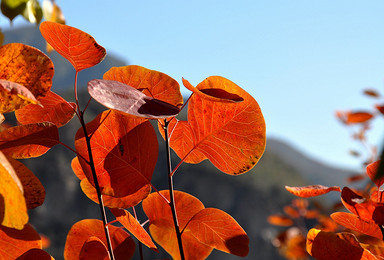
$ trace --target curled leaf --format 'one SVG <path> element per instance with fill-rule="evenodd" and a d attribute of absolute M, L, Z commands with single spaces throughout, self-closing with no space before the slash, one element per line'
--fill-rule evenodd
<path fill-rule="evenodd" d="M 21 85 L 16 83 L 1 79 L 0 80 L 0 113 L 5 113 L 13 111 L 23 107 L 29 104 L 39 104 L 39 102 L 28 89 Z"/>
<path fill-rule="evenodd" d="M 328 187 L 321 185 L 312 185 L 308 186 L 300 187 L 295 187 L 285 186 L 285 189 L 291 193 L 299 197 L 304 197 L 304 198 L 317 196 L 325 194 L 330 192 L 331 191 L 336 191 L 341 192 L 341 191 L 340 187 L 336 186 Z"/>

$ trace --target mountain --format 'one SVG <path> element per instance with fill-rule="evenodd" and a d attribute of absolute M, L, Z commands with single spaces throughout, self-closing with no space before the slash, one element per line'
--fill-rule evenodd
<path fill-rule="evenodd" d="M 232 176 L 219 172 L 210 162 L 206 161 L 197 165 L 183 164 L 176 173 L 174 179 L 175 189 L 187 192 L 200 199 L 206 207 L 213 207 L 221 209 L 233 216 L 246 231 L 250 238 L 250 254 L 244 259 L 283 259 L 272 245 L 271 240 L 276 232 L 275 228 L 267 223 L 268 216 L 282 211 L 283 206 L 288 205 L 294 196 L 285 191 L 284 185 L 296 186 L 312 184 L 329 184 L 336 185 L 351 173 L 322 164 L 306 156 L 281 140 L 268 139 L 266 151 L 258 164 L 248 173 L 238 176 Z M 39 233 L 43 234 L 51 240 L 51 245 L 47 250 L 56 259 L 63 259 L 63 251 L 67 233 L 73 224 L 82 219 L 89 218 L 100 218 L 98 205 L 89 200 L 81 191 L 77 177 L 73 174 L 70 164 L 75 154 L 61 146 L 55 146 L 46 154 L 38 158 L 23 161 L 40 179 L 46 190 L 46 198 L 43 206 L 30 211 L 30 220 Z M 69 63 L 55 53 L 50 54 L 56 69 L 54 80 L 53 90 L 58 92 L 68 100 L 73 101 L 73 96 L 71 92 L 74 76 L 74 71 Z M 28 27 L 5 32 L 5 42 L 21 42 L 44 50 L 45 44 L 36 27 Z M 81 71 L 80 85 L 85 85 L 88 79 L 99 78 L 112 66 L 123 66 L 125 62 L 116 57 L 108 55 L 102 63 L 94 68 Z M 164 148 L 164 142 L 159 135 L 159 159 L 153 177 L 153 184 L 160 190 L 167 188 Z M 60 140 L 73 148 L 75 134 L 80 125 L 75 117 L 69 124 L 60 129 Z M 104 108 L 92 101 L 86 112 L 86 121 L 92 120 Z M 214 250 L 209 259 L 213 260 L 220 259 L 228 260 L 240 258 Z M 170 258 L 162 250 L 160 254 L 155 254 L 144 248 L 144 259 L 151 259 Z M 89 95 L 85 92 L 79 93 L 80 101 L 88 101 Z M 173 164 L 177 163 L 179 159 L 173 154 Z M 140 213 L 139 217 L 143 222 L 147 218 Z M 138 259 L 137 253 L 133 259 Z"/>

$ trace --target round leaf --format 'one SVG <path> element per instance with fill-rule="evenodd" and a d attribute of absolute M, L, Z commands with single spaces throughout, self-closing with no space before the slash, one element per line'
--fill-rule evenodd
<path fill-rule="evenodd" d="M 5 80 L 0 79 L 0 113 L 5 113 L 13 111 L 23 107 L 29 104 L 39 104 L 39 102 L 28 89 L 21 85 L 16 83 Z"/>

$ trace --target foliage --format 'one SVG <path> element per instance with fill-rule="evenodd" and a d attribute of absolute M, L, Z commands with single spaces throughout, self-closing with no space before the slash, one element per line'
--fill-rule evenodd
<path fill-rule="evenodd" d="M 130 259 L 136 248 L 133 238 L 137 240 L 141 252 L 142 244 L 155 251 L 161 246 L 175 259 L 205 259 L 215 249 L 239 256 L 247 256 L 249 249 L 249 239 L 246 233 L 230 215 L 218 209 L 205 207 L 203 203 L 191 195 L 174 189 L 173 178 L 178 174 L 177 169 L 183 162 L 195 164 L 207 159 L 222 172 L 232 175 L 244 174 L 257 164 L 265 149 L 265 122 L 259 106 L 253 97 L 229 80 L 218 76 L 209 77 L 195 87 L 183 78 L 183 85 L 192 92 L 188 102 L 188 121 L 180 121 L 176 117 L 185 106 L 178 82 L 166 74 L 134 65 L 110 69 L 102 79 L 91 80 L 88 84 L 88 90 L 91 97 L 88 103 L 93 99 L 108 108 L 88 123 L 83 119 L 88 106 L 80 108 L 77 93 L 77 77 L 79 72 L 100 63 L 106 55 L 105 49 L 97 43 L 92 36 L 76 28 L 46 20 L 40 26 L 42 35 L 52 47 L 72 64 L 76 71 L 74 86 L 75 100 L 71 103 L 51 91 L 53 72 L 53 64 L 47 56 L 37 49 L 21 44 L 13 43 L 0 47 L 1 71 L 0 77 L 2 113 L 15 112 L 19 125 L 6 128 L 0 133 L 0 172 L 1 176 L 0 205 L 1 234 L 0 255 L 8 258 L 49 257 L 42 249 L 42 240 L 28 223 L 27 209 L 38 207 L 43 203 L 45 195 L 44 188 L 39 181 L 18 159 L 37 157 L 47 152 L 55 145 L 60 144 L 74 152 L 75 156 L 71 163 L 72 169 L 79 179 L 82 190 L 92 200 L 100 205 L 101 220 L 86 219 L 74 224 L 67 237 L 64 253 L 65 259 Z M 151 180 L 158 157 L 158 145 L 155 130 L 149 120 L 157 120 L 159 130 L 164 139 L 168 161 L 164 176 L 168 181 L 170 189 L 159 191 Z M 76 131 L 74 147 L 61 142 L 58 129 L 74 118 L 78 118 L 82 126 Z M 141 203 L 148 220 L 141 223 L 137 216 L 135 206 Z M 180 158 L 178 165 L 172 169 L 169 149 L 174 150 Z M 17 250 L 3 250 L 9 242 L 17 245 Z M 108 221 L 105 207 L 114 215 L 114 220 Z"/>

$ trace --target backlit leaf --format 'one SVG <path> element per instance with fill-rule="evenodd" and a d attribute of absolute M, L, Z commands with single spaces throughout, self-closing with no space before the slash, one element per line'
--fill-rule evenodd
<path fill-rule="evenodd" d="M 265 124 L 263 116 L 257 102 L 246 92 L 232 82 L 222 77 L 214 76 L 206 79 L 195 88 L 200 89 L 205 89 L 209 86 L 218 89 L 224 89 L 229 92 L 237 95 L 245 100 L 239 103 L 217 102 L 204 98 L 204 95 L 193 95 L 190 100 L 188 106 L 188 121 L 180 121 L 172 120 L 169 125 L 169 133 L 172 133 L 170 140 L 171 147 L 177 154 L 181 158 L 185 158 L 185 162 L 190 163 L 199 163 L 207 158 L 220 170 L 227 174 L 236 175 L 244 173 L 248 171 L 255 166 L 264 152 L 266 140 L 265 137 Z M 165 133 L 161 131 L 162 135 Z"/>
<path fill-rule="evenodd" d="M 41 97 L 38 101 L 40 102 L 42 106 L 38 105 L 29 105 L 17 110 L 15 113 L 17 120 L 22 124 L 30 124 L 40 122 L 50 122 L 54 124 L 58 127 L 60 127 L 66 124 L 73 118 L 75 114 L 76 104 L 72 102 L 68 102 L 58 95 L 51 91 L 49 91 L 45 97 Z"/>
<path fill-rule="evenodd" d="M 352 230 L 381 239 L 383 238 L 383 236 L 379 227 L 373 220 L 360 218 L 356 215 L 349 213 L 341 212 L 337 212 L 332 214 L 331 213 L 331 218 L 336 222 L 341 225 Z"/>
<path fill-rule="evenodd" d="M 45 39 L 54 49 L 71 63 L 77 72 L 95 65 L 99 63 L 104 59 L 106 52 L 104 48 L 98 44 L 92 36 L 76 28 L 70 26 L 48 21 L 41 22 L 40 29 L 41 33 Z"/>
<path fill-rule="evenodd" d="M 26 20 L 30 22 L 31 23 L 39 24 L 41 21 L 43 17 L 43 14 L 42 9 L 38 1 L 36 0 L 29 0 L 27 3 L 26 8 L 25 8 L 23 13 L 22 14 Z"/>
<path fill-rule="evenodd" d="M 149 235 L 136 219 L 126 210 L 122 209 L 110 209 L 113 214 L 120 223 L 134 236 L 143 244 L 157 252 L 158 252 L 156 245 L 153 242 L 150 236 Z"/>
<path fill-rule="evenodd" d="M 346 120 L 347 124 L 354 124 L 367 122 L 369 120 L 373 118 L 373 116 L 371 113 L 363 111 L 353 111 L 355 112 L 349 111 L 351 112 L 347 112 L 346 116 Z"/>
<path fill-rule="evenodd" d="M 377 259 L 372 253 L 367 250 L 363 249 L 361 246 L 357 246 L 358 244 L 357 240 L 353 242 L 343 236 L 343 233 L 337 234 L 331 232 L 327 232 L 321 231 L 317 229 L 312 229 L 308 232 L 307 239 L 307 250 L 311 256 L 318 260 L 343 260 L 341 259 L 350 260 L 372 260 Z"/>
<path fill-rule="evenodd" d="M 93 237 L 89 237 L 83 245 L 80 252 L 79 260 L 91 260 L 89 259 L 96 260 L 100 260 L 109 259 L 109 254 L 107 249 L 103 242 L 97 237 L 91 236 Z"/>
<path fill-rule="evenodd" d="M 91 237 L 96 237 L 101 240 L 104 245 L 107 245 L 107 241 L 106 241 L 103 222 L 99 220 L 93 219 L 84 219 L 74 224 L 68 233 L 64 251 L 64 258 L 68 260 L 79 259 L 80 253 L 84 244 Z M 133 240 L 128 233 L 117 227 L 112 225 L 108 225 L 112 246 L 113 251 L 116 259 L 131 259 L 134 253 L 135 248 L 135 244 Z"/>
<path fill-rule="evenodd" d="M 118 110 L 131 115 L 152 119 L 167 118 L 167 117 L 176 116 L 180 111 L 180 109 L 172 105 L 148 96 L 134 88 L 118 81 L 93 79 L 88 84 L 88 92 L 96 101 L 109 108 Z"/>
<path fill-rule="evenodd" d="M 29 250 L 34 248 L 41 249 L 42 247 L 42 243 L 39 234 L 35 231 L 31 225 L 27 224 L 20 230 L 0 226 L 0 259 L 16 259 L 23 254 Z"/>
<path fill-rule="evenodd" d="M 384 114 L 384 105 L 380 104 L 382 105 L 375 105 L 375 108 L 382 114 Z"/>
<path fill-rule="evenodd" d="M 341 192 L 341 191 L 340 187 L 336 186 L 328 187 L 321 185 L 312 185 L 308 186 L 300 187 L 295 187 L 285 186 L 285 189 L 291 193 L 299 197 L 304 197 L 304 198 L 317 196 L 322 195 L 328 193 L 332 191 L 336 191 Z"/>
<path fill-rule="evenodd" d="M 54 258 L 45 251 L 41 249 L 37 248 L 32 248 L 17 258 L 16 260 L 54 260 Z"/>
<path fill-rule="evenodd" d="M 148 120 L 135 117 L 113 110 L 100 113 L 94 120 L 87 124 L 87 131 L 91 138 L 91 145 L 99 183 L 103 194 L 116 197 L 123 197 L 135 193 L 143 187 L 149 184 L 157 161 L 158 151 L 158 146 L 156 134 L 151 124 Z M 77 131 L 75 143 L 76 151 L 88 160 L 88 152 L 83 131 L 81 128 Z M 81 158 L 80 163 L 85 174 L 89 182 L 94 185 L 91 169 L 87 163 Z"/>
<path fill-rule="evenodd" d="M 5 80 L 0 79 L 0 113 L 5 113 L 10 112 L 25 106 L 29 104 L 37 104 L 39 103 L 28 89 L 21 85 L 16 83 Z"/>
<path fill-rule="evenodd" d="M 376 185 L 379 188 L 384 182 L 384 173 L 378 173 L 378 171 L 381 160 L 379 160 L 369 164 L 366 168 L 366 172 L 367 174 L 370 178 Z"/>
<path fill-rule="evenodd" d="M 17 16 L 23 13 L 23 12 L 26 7 L 28 0 L 2 0 L 1 3 L 1 10 L 2 14 L 8 18 L 12 22 L 13 19 Z"/>
<path fill-rule="evenodd" d="M 28 217 L 26 204 L 25 199 L 23 194 L 23 190 L 21 182 L 17 176 L 11 164 L 7 160 L 1 152 L 0 153 L 1 162 L 0 167 L 0 224 L 4 226 L 12 228 L 21 230 L 28 221 L 29 217 Z"/>
<path fill-rule="evenodd" d="M 173 257 L 173 259 L 180 259 L 180 254 L 171 211 L 169 206 L 159 194 L 155 193 L 151 193 L 142 203 L 143 209 L 150 221 L 149 229 L 153 239 Z M 179 191 L 175 191 L 174 194 L 176 210 L 180 228 L 180 232 L 192 217 L 201 210 L 204 209 L 204 205 L 196 198 L 186 193 Z M 203 244 L 192 235 L 191 231 L 187 227 L 182 234 L 182 239 L 183 247 L 186 259 L 205 259 L 212 252 L 212 247 Z M 169 200 L 169 190 L 159 191 L 164 196 Z"/>
<path fill-rule="evenodd" d="M 223 211 L 213 208 L 206 208 L 203 209 L 193 216 L 187 226 L 191 232 L 198 240 L 204 244 L 225 252 L 228 253 L 244 257 L 248 255 L 249 249 L 249 239 L 246 233 L 236 221 L 229 215 Z"/>
<path fill-rule="evenodd" d="M 4 154 L 13 158 L 18 159 L 34 157 L 38 157 L 47 152 L 50 148 L 59 143 L 59 138 L 58 131 L 57 127 L 53 124 L 48 122 L 39 123 L 23 125 L 12 127 L 0 132 L 0 149 Z"/>
<path fill-rule="evenodd" d="M 142 91 L 146 96 L 152 97 L 170 104 L 179 108 L 183 105 L 183 99 L 180 91 L 180 87 L 176 80 L 167 75 L 163 73 L 145 68 L 140 66 L 134 65 L 128 65 L 130 66 L 118 67 L 113 67 L 108 71 L 104 74 L 103 79 L 108 80 L 113 80 L 118 81 L 137 89 Z"/>
<path fill-rule="evenodd" d="M 351 212 L 362 218 L 369 219 L 372 217 L 373 212 L 375 209 L 375 205 L 369 200 L 363 197 L 356 193 L 348 187 L 344 187 L 341 194 L 341 200 L 344 206 Z"/>
<path fill-rule="evenodd" d="M 277 215 L 270 215 L 268 218 L 268 222 L 273 225 L 282 226 L 292 226 L 293 224 L 293 220 L 285 216 Z"/>
<path fill-rule="evenodd" d="M 71 167 L 76 176 L 81 180 L 82 180 L 86 177 L 81 167 L 78 157 L 77 157 L 73 158 L 73 159 L 71 163 Z"/>
<path fill-rule="evenodd" d="M 11 43 L 0 47 L 0 79 L 11 81 L 19 84 L 27 88 L 37 99 L 40 97 L 45 96 L 52 86 L 52 80 L 54 72 L 54 66 L 49 57 L 39 50 L 30 46 L 18 43 Z"/>
<path fill-rule="evenodd" d="M 60 8 L 55 2 L 49 1 L 43 1 L 42 7 L 43 13 L 43 15 L 46 21 L 56 22 L 61 24 L 65 24 L 65 18 Z"/>
<path fill-rule="evenodd" d="M 8 158 L 14 169 L 23 186 L 25 200 L 27 208 L 30 209 L 35 208 L 43 204 L 45 197 L 45 190 L 39 179 L 22 163 L 12 158 Z"/>

